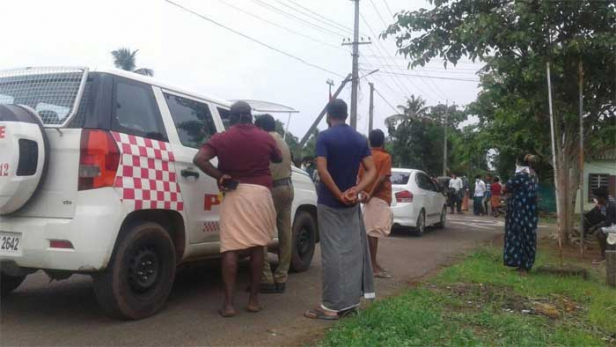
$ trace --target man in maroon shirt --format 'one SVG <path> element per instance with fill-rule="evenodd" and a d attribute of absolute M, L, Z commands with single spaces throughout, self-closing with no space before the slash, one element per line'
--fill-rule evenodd
<path fill-rule="evenodd" d="M 251 108 L 247 103 L 239 101 L 233 104 L 230 110 L 230 119 L 231 127 L 225 132 L 214 135 L 199 151 L 193 161 L 205 173 L 218 180 L 220 189 L 226 193 L 221 206 L 220 223 L 220 236 L 222 259 L 222 269 L 225 299 L 220 314 L 224 317 L 232 317 L 237 313 L 234 306 L 234 297 L 238 255 L 241 250 L 250 250 L 250 273 L 251 277 L 250 296 L 247 311 L 256 312 L 261 310 L 258 295 L 264 259 L 264 248 L 272 239 L 276 224 L 276 214 L 271 193 L 272 177 L 270 170 L 270 162 L 279 163 L 283 160 L 276 143 L 272 137 L 252 124 Z M 218 169 L 214 167 L 209 161 L 215 157 L 219 159 Z"/>

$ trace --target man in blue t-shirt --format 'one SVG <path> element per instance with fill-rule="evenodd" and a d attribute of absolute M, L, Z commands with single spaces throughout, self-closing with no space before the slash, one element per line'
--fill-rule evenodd
<path fill-rule="evenodd" d="M 376 170 L 366 138 L 345 123 L 347 116 L 347 106 L 344 101 L 337 99 L 331 101 L 327 107 L 329 129 L 319 134 L 316 145 L 317 167 L 320 178 L 318 190 L 318 217 L 323 273 L 323 293 L 320 307 L 305 312 L 307 318 L 334 320 L 358 306 L 362 295 L 369 299 L 374 297 L 372 272 L 365 231 L 359 206 L 359 194 L 376 179 Z M 366 171 L 358 184 L 358 171 L 361 164 Z"/>

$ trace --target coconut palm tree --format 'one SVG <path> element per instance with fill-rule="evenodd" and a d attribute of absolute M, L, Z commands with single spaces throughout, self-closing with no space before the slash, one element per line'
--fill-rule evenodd
<path fill-rule="evenodd" d="M 114 65 L 118 68 L 140 74 L 148 76 L 153 76 L 155 72 L 151 69 L 147 68 L 140 68 L 136 69 L 136 56 L 139 50 L 132 51 L 128 48 L 121 48 L 111 52 L 114 60 Z"/>
<path fill-rule="evenodd" d="M 394 126 L 399 123 L 409 122 L 414 119 L 418 119 L 424 117 L 428 111 L 428 107 L 426 105 L 426 101 L 419 96 L 411 95 L 407 100 L 405 105 L 398 105 L 397 108 L 401 110 L 402 113 L 390 116 L 385 119 L 386 123 L 390 126 Z"/>

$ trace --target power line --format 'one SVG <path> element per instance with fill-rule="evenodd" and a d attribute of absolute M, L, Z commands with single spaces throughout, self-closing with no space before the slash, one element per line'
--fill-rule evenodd
<path fill-rule="evenodd" d="M 378 84 L 384 86 L 391 91 L 393 95 L 394 94 L 398 95 L 401 99 L 405 100 L 408 96 L 405 96 L 401 91 L 391 87 L 389 83 L 386 82 L 388 81 L 381 76 L 374 74 L 376 75 L 369 76 L 375 80 L 373 81 L 378 81 Z M 362 69 L 362 71 L 368 71 L 363 69 Z"/>
<path fill-rule="evenodd" d="M 471 65 L 478 66 L 482 67 L 485 66 L 485 62 L 474 62 L 470 60 L 465 59 L 461 59 L 456 63 L 455 67 L 458 68 L 462 68 L 463 65 L 466 68 L 473 68 L 469 66 Z M 401 61 L 408 62 L 408 59 L 404 57 L 398 56 L 399 57 L 395 57 L 391 58 L 394 59 L 398 61 Z M 431 59 L 430 63 L 437 62 L 441 62 L 442 64 L 442 61 L 438 61 L 435 59 Z M 454 64 L 450 61 L 449 60 L 448 65 L 453 66 Z"/>
<path fill-rule="evenodd" d="M 353 33 L 353 29 L 344 25 L 341 24 L 336 21 L 325 16 L 308 8 L 304 6 L 303 6 L 294 0 L 288 0 L 288 1 L 296 6 L 305 10 L 309 12 L 315 16 L 312 17 L 316 18 L 317 17 L 327 21 L 331 23 L 337 27 L 348 32 L 352 34 Z M 361 37 L 362 36 L 368 36 L 364 34 L 360 32 Z"/>
<path fill-rule="evenodd" d="M 381 45 L 377 42 L 376 46 L 373 48 L 369 46 L 369 48 L 375 58 L 371 58 L 376 61 L 378 66 L 387 65 L 389 62 L 385 56 L 385 54 L 381 52 Z M 399 90 L 405 93 L 409 96 L 412 94 L 406 86 L 398 79 L 393 79 L 393 82 Z M 368 27 L 366 19 L 362 17 L 364 22 Z M 384 70 L 388 70 L 389 69 L 383 66 Z"/>
<path fill-rule="evenodd" d="M 333 48 L 346 52 L 346 50 L 337 45 L 334 45 L 305 34 L 299 32 L 261 17 L 255 14 L 240 8 L 223 0 L 218 0 L 223 4 L 236 10 L 247 15 L 262 21 L 296 35 L 306 38 L 310 40 L 327 46 Z"/>
<path fill-rule="evenodd" d="M 386 7 L 392 18 L 394 17 L 394 14 L 389 5 L 387 0 L 383 0 L 384 3 Z"/>
<path fill-rule="evenodd" d="M 380 12 L 376 6 L 376 5 L 373 0 L 370 0 L 371 3 L 376 12 L 378 17 L 379 17 L 385 28 L 389 27 L 388 26 L 386 22 L 382 16 Z"/>
<path fill-rule="evenodd" d="M 376 48 L 379 54 L 387 61 L 387 57 L 388 53 L 386 49 L 382 46 L 381 42 L 378 40 L 378 36 L 365 18 L 362 13 L 361 17 L 364 23 L 372 33 L 376 38 L 377 36 L 376 43 Z M 413 94 L 410 91 L 406 85 L 398 79 L 397 78 L 393 80 L 398 86 L 400 88 L 404 90 L 409 96 Z M 418 89 L 416 85 L 412 82 L 411 83 L 414 87 L 414 88 Z M 385 54 L 381 53 L 381 49 L 385 50 Z"/>
<path fill-rule="evenodd" d="M 431 79 L 428 79 L 427 82 L 422 78 L 420 77 L 422 82 L 433 92 L 438 96 L 440 96 L 446 99 L 447 97 L 440 87 Z M 376 5 L 373 0 L 370 0 L 377 14 L 383 23 L 386 29 L 388 26 L 386 23 Z M 391 10 L 387 1 L 388 0 L 383 0 L 384 3 L 388 11 L 392 18 L 394 18 L 393 12 Z M 417 71 L 421 75 L 425 75 L 425 71 Z"/>
<path fill-rule="evenodd" d="M 332 71 L 315 64 L 308 62 L 305 60 L 292 54 L 279 49 L 268 44 L 258 40 L 243 33 L 229 27 L 214 20 L 189 9 L 170 0 L 164 0 L 167 2 L 185 11 L 201 18 L 213 24 L 236 34 L 256 43 L 269 49 L 275 51 L 288 57 L 298 61 L 305 65 L 315 68 L 342 78 L 346 78 L 344 76 Z"/>
<path fill-rule="evenodd" d="M 425 80 L 419 76 L 423 84 L 431 91 L 432 95 L 438 99 L 441 98 L 446 98 L 445 94 L 437 87 L 433 88 L 434 87 L 427 82 L 429 82 L 436 86 L 432 80 Z M 403 68 L 403 67 L 395 65 L 394 66 L 390 65 L 387 65 L 389 71 L 385 71 L 391 73 L 403 71 L 407 71 L 409 70 Z M 423 90 L 417 87 L 415 87 L 419 90 Z M 375 66 L 377 67 L 372 67 L 374 68 L 381 67 L 379 66 Z"/>
<path fill-rule="evenodd" d="M 428 80 L 427 83 L 422 77 L 421 79 L 425 86 L 427 86 L 430 91 L 434 93 L 435 96 L 439 97 L 439 95 L 446 98 L 446 97 L 442 91 L 432 80 Z M 374 0 L 370 0 L 371 3 L 377 15 L 380 19 L 385 29 L 389 26 L 388 25 L 381 14 L 381 13 L 375 3 Z"/>
<path fill-rule="evenodd" d="M 421 70 L 433 73 L 454 74 L 464 74 L 470 76 L 475 76 L 475 70 L 466 70 L 462 71 L 452 70 L 439 69 L 435 68 L 431 68 L 419 67 L 410 69 L 403 66 L 397 65 L 383 65 L 383 67 L 393 68 L 398 70 L 407 71 L 421 71 Z"/>
<path fill-rule="evenodd" d="M 342 30 L 347 31 L 352 33 L 352 30 L 343 26 L 339 25 L 335 22 L 330 20 L 325 20 L 321 18 L 323 16 L 315 16 L 313 12 L 300 5 L 296 3 L 291 2 L 292 6 L 285 2 L 278 0 L 273 0 L 276 2 L 302 15 L 310 18 L 328 26 L 336 30 Z"/>
<path fill-rule="evenodd" d="M 399 113 L 399 109 L 398 111 L 383 95 L 379 92 L 379 90 L 375 88 L 374 90 L 379 96 L 394 112 Z"/>
<path fill-rule="evenodd" d="M 479 83 L 481 81 L 473 79 L 457 78 L 450 77 L 434 76 L 427 75 L 423 76 L 416 75 L 414 74 L 410 74 L 391 72 L 383 72 L 379 71 L 378 74 L 394 75 L 399 76 L 413 77 L 417 77 L 422 78 L 422 77 L 436 79 L 448 80 L 457 81 L 471 82 L 475 82 Z"/>
<path fill-rule="evenodd" d="M 346 38 L 346 36 L 339 33 L 305 20 L 295 15 L 274 6 L 259 0 L 250 0 L 258 5 L 272 11 L 287 17 L 291 17 L 305 25 L 310 26 L 319 30 L 326 33 L 338 36 L 342 38 Z"/>
<path fill-rule="evenodd" d="M 387 81 L 380 76 L 376 74 L 370 76 L 374 78 L 374 79 L 378 79 L 379 83 L 383 85 L 393 93 L 396 94 L 402 98 L 405 99 L 407 96 L 404 95 L 404 92 L 399 89 L 392 88 Z M 376 69 L 375 67 L 371 66 L 368 68 L 363 68 L 369 66 L 367 65 L 360 64 L 360 70 L 363 71 L 370 71 L 370 72 Z"/>
<path fill-rule="evenodd" d="M 288 1 L 298 7 L 303 9 L 314 15 L 334 24 L 336 26 L 343 30 L 348 31 L 346 32 L 352 33 L 354 29 L 352 29 L 341 24 L 340 24 L 334 20 L 328 18 L 298 3 L 293 0 Z"/>

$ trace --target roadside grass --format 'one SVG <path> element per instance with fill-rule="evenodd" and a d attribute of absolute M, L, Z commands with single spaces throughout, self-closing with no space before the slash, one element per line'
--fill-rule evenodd
<path fill-rule="evenodd" d="M 557 224 L 558 220 L 557 217 L 553 216 L 545 215 L 547 216 L 540 216 L 539 219 L 539 223 L 542 224 Z"/>
<path fill-rule="evenodd" d="M 589 269 L 591 277 L 587 280 L 577 277 L 558 277 L 553 275 L 532 273 L 525 277 L 502 265 L 501 250 L 495 247 L 487 247 L 477 251 L 458 264 L 444 270 L 434 278 L 399 296 L 377 301 L 357 316 L 339 322 L 327 332 L 321 344 L 327 346 L 505 346 L 513 345 L 520 346 L 554 345 L 569 346 L 593 346 L 616 345 L 616 290 L 608 288 L 597 270 Z M 551 251 L 540 249 L 537 265 L 558 265 L 558 259 Z"/>

